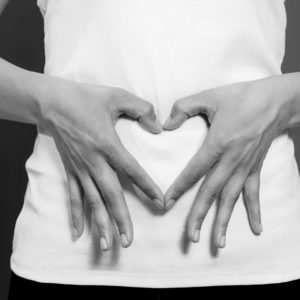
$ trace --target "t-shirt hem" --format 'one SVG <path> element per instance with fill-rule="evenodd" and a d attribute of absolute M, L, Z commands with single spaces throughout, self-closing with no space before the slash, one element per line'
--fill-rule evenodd
<path fill-rule="evenodd" d="M 89 271 L 77 272 L 39 269 L 18 263 L 14 258 L 11 258 L 10 265 L 12 271 L 19 276 L 34 281 L 45 283 L 67 284 L 74 285 L 94 285 L 140 287 L 151 288 L 179 288 L 190 287 L 213 286 L 240 285 L 249 285 L 270 284 L 281 283 L 296 280 L 300 278 L 300 266 L 287 269 L 266 270 L 241 273 L 242 272 L 231 273 L 227 272 L 210 274 L 186 274 L 182 275 L 166 274 L 155 274 L 131 273 L 116 271 Z"/>

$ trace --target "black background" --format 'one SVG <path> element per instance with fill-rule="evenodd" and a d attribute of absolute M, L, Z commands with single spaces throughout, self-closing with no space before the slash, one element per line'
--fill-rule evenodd
<path fill-rule="evenodd" d="M 0 120 L 0 240 L 0 300 L 6 300 L 10 274 L 9 262 L 11 253 L 13 232 L 16 219 L 23 204 L 23 199 L 27 182 L 27 177 L 24 166 L 27 159 L 32 152 L 34 140 L 36 135 L 36 127 L 31 125 Z M 4 11 L 0 19 L 0 57 L 5 59 L 21 67 L 42 73 L 44 62 L 43 27 L 43 19 L 36 5 L 36 0 L 12 0 Z M 288 20 L 286 46 L 286 53 L 282 68 L 283 73 L 300 71 L 300 1 L 296 0 L 287 0 L 286 4 Z M 294 128 L 291 132 L 295 142 L 296 157 L 299 167 L 300 163 L 300 128 Z"/>

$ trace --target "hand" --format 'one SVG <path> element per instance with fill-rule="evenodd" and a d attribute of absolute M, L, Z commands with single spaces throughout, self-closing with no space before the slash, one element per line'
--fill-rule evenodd
<path fill-rule="evenodd" d="M 117 172 L 123 173 L 149 197 L 161 209 L 164 205 L 162 192 L 146 172 L 130 153 L 125 149 L 118 136 L 114 126 L 121 115 L 125 114 L 134 118 L 147 130 L 153 133 L 158 133 L 162 131 L 162 125 L 157 121 L 152 104 L 122 89 L 74 82 L 62 79 L 50 78 L 50 88 L 46 94 L 41 110 L 42 117 L 39 127 L 42 132 L 53 137 L 65 168 L 68 181 L 74 236 L 79 237 L 82 233 L 84 225 L 83 218 L 83 199 L 85 198 L 92 211 L 92 216 L 100 237 L 100 246 L 102 250 L 109 250 L 112 245 L 112 225 L 109 216 L 111 214 L 119 230 L 122 246 L 127 247 L 132 243 L 133 237 L 132 223 L 120 183 L 117 176 Z"/>
<path fill-rule="evenodd" d="M 211 205 L 216 198 L 220 198 L 220 203 L 213 232 L 213 241 L 216 247 L 224 247 L 227 227 L 235 204 L 242 190 L 247 211 L 252 229 L 256 234 L 260 234 L 262 230 L 259 200 L 260 173 L 265 156 L 274 138 L 282 131 L 288 127 L 290 116 L 290 102 L 280 76 L 274 76 L 254 81 L 236 83 L 208 90 L 177 100 L 172 108 L 169 119 L 164 125 L 165 129 L 172 130 L 181 126 L 186 119 L 202 113 L 206 114 L 210 125 L 208 132 L 202 145 L 166 192 L 165 197 L 166 208 L 170 209 L 181 195 L 206 173 L 200 188 L 199 193 L 192 206 L 187 222 L 189 239 L 194 242 L 199 242 L 201 225 Z"/>

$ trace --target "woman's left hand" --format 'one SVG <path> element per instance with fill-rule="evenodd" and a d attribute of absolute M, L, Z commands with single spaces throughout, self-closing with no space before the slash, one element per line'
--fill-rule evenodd
<path fill-rule="evenodd" d="M 171 131 L 181 126 L 189 118 L 204 112 L 210 124 L 208 132 L 202 145 L 166 192 L 165 197 L 165 205 L 167 210 L 171 208 L 182 194 L 207 173 L 202 183 L 199 191 L 190 211 L 187 222 L 189 239 L 194 242 L 199 242 L 201 225 L 211 205 L 216 198 L 220 198 L 220 204 L 213 232 L 213 241 L 216 247 L 224 247 L 227 227 L 235 204 L 242 190 L 245 203 L 252 230 L 259 235 L 262 231 L 259 197 L 260 174 L 264 158 L 274 138 L 285 129 L 288 128 L 290 117 L 290 100 L 282 81 L 283 74 L 253 81 L 240 82 L 207 90 L 178 100 L 173 105 L 170 116 L 163 128 Z"/>

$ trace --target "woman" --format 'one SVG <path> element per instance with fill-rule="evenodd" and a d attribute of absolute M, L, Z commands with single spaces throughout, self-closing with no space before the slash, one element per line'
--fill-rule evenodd
<path fill-rule="evenodd" d="M 300 73 L 282 74 L 280 68 L 284 52 L 286 18 L 283 0 L 228 0 L 224 1 L 168 0 L 39 0 L 38 4 L 45 19 L 45 74 L 33 73 L 1 61 L 1 118 L 36 124 L 39 129 L 34 151 L 25 164 L 29 180 L 22 209 L 16 224 L 11 262 L 12 271 L 30 285 L 34 281 L 41 289 L 51 283 L 51 291 L 72 284 L 71 293 L 78 296 L 77 286 L 120 287 L 133 294 L 139 288 L 146 293 L 158 289 L 215 286 L 264 284 L 289 281 L 300 277 L 300 226 L 299 175 L 294 153 L 294 144 L 287 131 L 300 124 Z"/>

